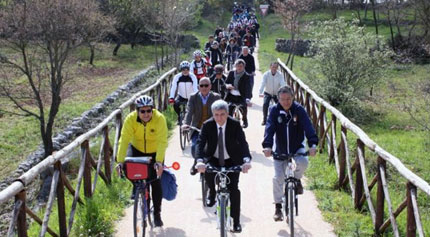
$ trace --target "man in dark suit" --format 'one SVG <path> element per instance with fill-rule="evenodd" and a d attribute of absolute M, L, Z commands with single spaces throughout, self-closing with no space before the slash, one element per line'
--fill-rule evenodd
<path fill-rule="evenodd" d="M 235 63 L 235 70 L 230 71 L 225 82 L 228 92 L 225 98 L 225 100 L 229 103 L 230 115 L 233 115 L 234 104 L 238 104 L 242 105 L 241 110 L 243 114 L 243 126 L 245 129 L 248 125 L 247 114 L 247 107 L 250 103 L 251 95 L 251 85 L 250 76 L 246 73 L 245 68 L 246 64 L 243 59 L 238 59 Z"/>
<path fill-rule="evenodd" d="M 228 104 L 222 100 L 218 100 L 213 103 L 211 107 L 213 117 L 204 123 L 197 143 L 197 162 L 196 167 L 199 172 L 205 172 L 206 167 L 203 158 L 209 158 L 208 162 L 211 166 L 220 167 L 229 167 L 241 165 L 243 173 L 247 173 L 251 166 L 250 162 L 251 158 L 248 145 L 243 130 L 238 121 L 228 116 Z M 240 217 L 240 190 L 238 189 L 239 173 L 229 173 L 228 175 L 230 182 L 227 186 L 230 192 L 231 212 L 231 216 L 233 219 L 233 232 L 237 233 L 241 232 Z M 216 190 L 215 192 L 215 174 L 208 172 L 205 176 L 209 189 L 209 196 L 207 202 L 208 206 L 213 206 L 215 203 Z"/>
<path fill-rule="evenodd" d="M 221 99 L 220 95 L 211 91 L 211 83 L 210 78 L 204 77 L 199 80 L 199 91 L 191 95 L 188 101 L 186 110 L 186 114 L 182 125 L 184 130 L 188 129 L 190 125 L 197 128 L 201 129 L 203 122 L 212 117 L 211 105 L 217 100 Z M 191 139 L 192 143 L 191 149 L 192 155 L 195 159 L 195 151 L 196 143 L 199 133 L 196 131 L 192 131 Z M 194 169 L 195 163 L 194 163 L 190 171 L 191 175 L 195 175 L 197 171 Z"/>

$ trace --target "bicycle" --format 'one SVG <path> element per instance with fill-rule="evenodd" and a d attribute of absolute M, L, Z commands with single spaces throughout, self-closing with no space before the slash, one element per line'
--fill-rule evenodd
<path fill-rule="evenodd" d="M 149 208 L 151 201 L 149 194 L 150 190 L 149 189 L 150 183 L 157 179 L 147 181 L 148 175 L 148 167 L 151 161 L 152 157 L 144 157 L 126 157 L 124 164 L 125 177 L 131 181 L 135 186 L 134 198 L 133 219 L 134 236 L 145 236 L 146 228 L 149 225 L 153 229 L 153 207 Z"/>
<path fill-rule="evenodd" d="M 232 219 L 230 216 L 230 202 L 229 204 L 230 196 L 227 186 L 229 182 L 229 177 L 226 175 L 229 173 L 238 173 L 242 171 L 241 166 L 235 166 L 227 168 L 225 167 L 214 167 L 207 164 L 206 172 L 211 173 L 216 173 L 215 177 L 216 189 L 216 196 L 217 204 L 216 208 L 217 218 L 217 226 L 220 230 L 220 236 L 223 237 L 227 236 L 228 229 L 232 226 Z"/>
<path fill-rule="evenodd" d="M 234 118 L 240 122 L 243 120 L 243 114 L 242 116 L 243 111 L 242 109 L 243 105 L 238 103 L 230 103 L 234 106 L 232 116 L 233 114 L 233 118 Z"/>
<path fill-rule="evenodd" d="M 233 53 L 227 54 L 227 71 L 233 70 L 234 64 L 236 60 L 238 57 L 238 52 L 236 51 Z"/>
<path fill-rule="evenodd" d="M 300 156 L 308 156 L 309 152 L 308 151 L 304 153 L 290 154 L 291 155 L 273 153 L 273 158 L 279 160 L 287 160 L 287 166 L 285 178 L 285 188 L 283 200 L 283 210 L 286 217 L 286 221 L 290 228 L 290 236 L 294 236 L 294 209 L 296 211 L 295 215 L 298 216 L 298 202 L 297 187 L 299 180 L 294 177 L 294 173 L 296 169 L 296 164 L 294 158 Z"/>
<path fill-rule="evenodd" d="M 205 179 L 205 175 L 204 173 L 200 173 L 200 175 L 199 179 L 201 183 L 202 199 L 203 207 L 207 207 L 206 199 L 207 199 L 209 189 Z M 195 127 L 191 126 L 188 127 L 190 128 L 188 129 L 193 130 L 197 132 L 200 133 L 201 130 Z"/>
<path fill-rule="evenodd" d="M 149 181 L 147 179 L 149 174 L 148 169 L 151 162 L 152 157 L 146 156 L 142 157 L 126 157 L 124 164 L 124 173 L 121 173 L 121 178 L 125 177 L 132 182 L 135 186 L 134 196 L 133 219 L 134 237 L 140 236 L 144 237 L 146 232 L 146 227 L 149 225 L 152 229 L 154 226 L 153 221 L 153 217 L 154 211 L 152 206 L 151 208 L 151 199 L 149 195 L 150 191 L 149 186 L 153 182 L 160 178 L 158 177 Z M 180 169 L 180 164 L 174 161 L 170 167 L 164 166 L 167 168 L 172 168 L 176 170 Z"/>
<path fill-rule="evenodd" d="M 187 102 L 183 102 L 178 106 L 180 106 L 179 123 L 179 127 L 180 145 L 182 150 L 184 150 L 186 146 L 187 140 L 189 143 L 190 139 L 188 131 L 183 129 L 182 126 L 182 122 L 185 117 L 186 112 L 186 108 Z"/>

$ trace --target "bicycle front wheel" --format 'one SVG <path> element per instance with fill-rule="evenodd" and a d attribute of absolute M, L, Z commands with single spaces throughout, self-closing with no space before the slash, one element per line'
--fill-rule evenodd
<path fill-rule="evenodd" d="M 221 213 L 217 213 L 219 218 L 220 228 L 220 236 L 222 237 L 226 237 L 227 235 L 227 226 L 228 228 L 227 221 L 227 200 L 225 196 L 221 196 L 220 198 L 219 207 L 219 212 Z"/>
<path fill-rule="evenodd" d="M 140 190 L 140 188 L 137 188 L 136 190 L 134 204 L 133 220 L 134 232 L 134 237 L 140 237 L 140 236 L 144 237 L 145 235 L 146 224 L 145 217 L 145 204 L 146 200 L 145 195 L 145 191 Z"/>
<path fill-rule="evenodd" d="M 291 181 L 288 185 L 288 222 L 290 229 L 290 236 L 294 236 L 294 218 L 295 200 L 295 188 L 293 183 Z"/>
<path fill-rule="evenodd" d="M 184 150 L 186 145 L 186 140 L 187 138 L 185 137 L 187 136 L 185 131 L 184 133 L 184 131 L 180 125 L 179 131 L 180 130 L 179 134 L 180 138 L 180 145 L 182 150 Z"/>

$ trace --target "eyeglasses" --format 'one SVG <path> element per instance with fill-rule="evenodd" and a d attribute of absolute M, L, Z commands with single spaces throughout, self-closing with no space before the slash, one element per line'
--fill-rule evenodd
<path fill-rule="evenodd" d="M 152 109 L 145 110 L 142 109 L 138 111 L 143 114 L 148 113 L 152 113 Z"/>
<path fill-rule="evenodd" d="M 199 85 L 199 87 L 207 87 L 205 88 L 209 87 L 209 84 L 201 84 L 203 85 Z"/>

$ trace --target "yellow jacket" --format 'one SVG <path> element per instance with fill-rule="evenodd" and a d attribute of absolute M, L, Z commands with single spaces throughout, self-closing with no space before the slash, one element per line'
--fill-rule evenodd
<path fill-rule="evenodd" d="M 137 111 L 131 112 L 126 118 L 123 125 L 119 142 L 119 146 L 117 158 L 117 162 L 122 163 L 124 162 L 126 156 L 128 145 L 131 143 L 135 148 L 144 153 L 156 153 L 156 162 L 164 162 L 165 151 L 167 147 L 167 133 L 168 131 L 166 121 L 164 115 L 154 108 L 151 120 L 145 124 L 138 118 Z"/>

